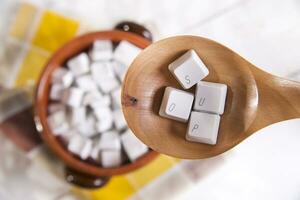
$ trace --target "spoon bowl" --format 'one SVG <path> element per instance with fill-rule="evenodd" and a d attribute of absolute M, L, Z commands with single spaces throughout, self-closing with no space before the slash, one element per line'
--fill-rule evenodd
<path fill-rule="evenodd" d="M 180 158 L 191 159 L 198 159 L 210 157 L 220 154 L 230 149 L 248 137 L 259 129 L 276 122 L 300 116 L 300 105 L 293 99 L 297 97 L 300 101 L 300 87 L 298 83 L 278 78 L 262 71 L 225 46 L 211 40 L 200 37 L 192 36 L 177 36 L 159 41 L 151 45 L 141 52 L 131 65 L 126 75 L 122 90 L 122 101 L 123 111 L 128 124 L 137 137 L 154 150 L 164 154 Z M 187 124 L 169 119 L 163 118 L 158 114 L 165 87 L 170 86 L 184 90 L 171 74 L 168 69 L 168 65 L 189 49 L 194 49 L 209 70 L 209 74 L 204 80 L 206 81 L 227 84 L 228 88 L 224 114 L 221 116 L 217 144 L 212 145 L 190 142 L 185 139 Z M 269 106 L 278 109 L 277 103 L 283 104 L 292 112 L 282 113 L 282 106 L 274 116 L 268 116 Z M 294 98 L 289 99 L 276 97 L 272 98 L 273 92 L 280 94 L 293 92 Z M 194 94 L 195 86 L 188 90 Z M 279 85 L 284 81 L 286 85 Z"/>

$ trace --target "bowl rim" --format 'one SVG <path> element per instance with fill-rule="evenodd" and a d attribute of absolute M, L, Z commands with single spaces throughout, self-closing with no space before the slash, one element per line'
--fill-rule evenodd
<path fill-rule="evenodd" d="M 123 174 L 132 171 L 141 167 L 148 163 L 158 156 L 158 153 L 152 150 L 135 161 L 131 163 L 128 163 L 119 167 L 111 168 L 105 168 L 88 163 L 78 158 L 64 148 L 57 138 L 52 132 L 47 122 L 49 91 L 51 84 L 51 74 L 53 70 L 62 66 L 70 58 L 77 54 L 82 52 L 91 46 L 92 42 L 98 39 L 103 40 L 108 39 L 114 42 L 125 40 L 143 49 L 150 45 L 152 43 L 144 38 L 133 33 L 111 30 L 113 31 L 102 31 L 92 32 L 78 36 L 66 43 L 53 54 L 45 65 L 40 75 L 35 92 L 34 107 L 35 119 L 39 122 L 39 126 L 41 129 L 41 136 L 47 145 L 65 164 L 71 168 L 90 175 L 99 176 L 109 176 Z"/>

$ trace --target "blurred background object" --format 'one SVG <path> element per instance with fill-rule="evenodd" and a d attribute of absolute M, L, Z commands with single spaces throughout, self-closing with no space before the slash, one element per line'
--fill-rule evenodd
<path fill-rule="evenodd" d="M 104 0 L 1 0 L 0 5 L 0 96 L 1 101 L 0 105 L 2 126 L 18 113 L 27 112 L 26 116 L 32 116 L 31 104 L 36 81 L 47 60 L 61 45 L 78 35 L 91 31 L 112 29 L 118 23 L 125 20 L 133 21 L 145 25 L 153 34 L 153 41 L 174 35 L 183 34 L 200 35 L 217 41 L 229 47 L 257 66 L 276 75 L 300 81 L 300 59 L 299 55 L 300 31 L 299 23 L 300 15 L 300 3 L 296 0 L 281 1 L 277 0 L 231 0 L 227 1 L 217 0 L 192 0 L 188 2 L 179 0 L 163 0 L 159 2 L 146 0 L 118 0 L 114 1 Z M 62 163 L 36 138 L 35 148 L 24 148 L 12 142 L 10 131 L 1 127 L 0 142 L 0 199 L 23 199 L 33 200 L 48 199 L 197 199 L 299 199 L 300 177 L 300 158 L 297 154 L 300 150 L 300 119 L 273 125 L 260 131 L 232 150 L 215 158 L 193 161 L 184 161 L 162 155 L 152 163 L 132 173 L 114 177 L 105 188 L 89 191 L 71 186 L 64 180 Z M 12 101 L 6 100 L 14 96 Z M 27 130 L 35 128 L 31 126 Z"/>

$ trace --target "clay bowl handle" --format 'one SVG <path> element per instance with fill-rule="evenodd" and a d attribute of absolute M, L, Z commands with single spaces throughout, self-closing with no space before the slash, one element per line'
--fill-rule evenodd
<path fill-rule="evenodd" d="M 65 167 L 65 177 L 66 181 L 72 184 L 82 188 L 91 189 L 95 189 L 100 188 L 106 185 L 108 182 L 110 178 L 111 177 L 101 177 L 93 176 L 79 172 L 71 168 L 67 167 Z"/>
<path fill-rule="evenodd" d="M 148 29 L 141 25 L 130 21 L 124 21 L 119 23 L 113 28 L 116 30 L 124 31 L 126 32 L 130 32 L 138 35 L 152 42 L 153 40 L 153 36 L 151 32 Z"/>

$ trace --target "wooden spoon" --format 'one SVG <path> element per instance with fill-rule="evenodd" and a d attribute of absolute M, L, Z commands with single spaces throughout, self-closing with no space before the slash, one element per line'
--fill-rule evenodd
<path fill-rule="evenodd" d="M 200 159 L 215 156 L 224 152 L 235 146 L 257 131 L 271 124 L 281 121 L 300 117 L 300 83 L 288 80 L 274 76 L 261 70 L 241 57 L 236 53 L 224 46 L 211 40 L 200 37 L 192 36 L 178 36 L 159 41 L 151 45 L 139 54 L 130 67 L 125 78 L 122 90 L 122 102 L 124 114 L 129 126 L 137 137 L 154 150 L 164 154 L 180 158 L 189 159 Z M 183 123 L 160 117 L 158 113 L 164 90 L 166 86 L 171 86 L 176 88 L 183 89 L 168 70 L 168 64 L 170 63 L 189 49 L 194 49 L 200 57 L 209 70 L 209 75 L 203 80 L 207 81 L 226 84 L 228 87 L 227 99 L 224 113 L 221 117 L 217 145 L 209 145 L 191 142 L 185 140 L 185 136 L 187 128 L 187 123 Z M 195 85 L 190 91 L 194 93 Z"/>

